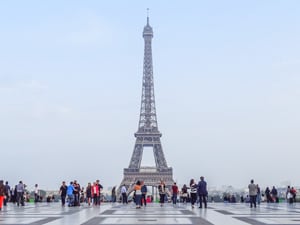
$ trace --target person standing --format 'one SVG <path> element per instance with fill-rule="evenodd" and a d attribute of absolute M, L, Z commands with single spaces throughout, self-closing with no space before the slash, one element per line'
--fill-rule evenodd
<path fill-rule="evenodd" d="M 5 186 L 2 179 L 1 181 L 0 179 L 0 212 L 2 209 L 3 203 L 5 196 Z"/>
<path fill-rule="evenodd" d="M 146 196 L 147 194 L 147 187 L 144 182 L 143 180 L 141 183 L 141 190 L 142 194 L 141 199 L 141 206 L 143 206 L 143 203 L 145 207 L 147 204 Z"/>
<path fill-rule="evenodd" d="M 294 204 L 296 201 L 296 196 L 297 192 L 295 188 L 293 186 L 290 191 L 291 191 L 292 196 Z"/>
<path fill-rule="evenodd" d="M 278 192 L 276 188 L 275 187 L 274 185 L 271 191 L 272 197 L 276 203 L 279 203 L 278 194 Z"/>
<path fill-rule="evenodd" d="M 135 185 L 134 188 L 135 193 L 135 197 L 136 209 L 142 208 L 141 207 L 141 194 L 142 196 L 141 187 L 141 182 L 138 180 Z"/>
<path fill-rule="evenodd" d="M 91 188 L 92 191 L 93 205 L 97 205 L 98 203 L 99 189 L 99 187 L 97 183 L 95 182 L 94 182 Z"/>
<path fill-rule="evenodd" d="M 187 202 L 188 196 L 188 192 L 186 184 L 184 184 L 181 190 L 181 195 L 183 204 L 186 204 Z"/>
<path fill-rule="evenodd" d="M 75 191 L 74 186 L 72 180 L 67 188 L 68 204 L 69 207 L 74 206 L 74 189 Z"/>
<path fill-rule="evenodd" d="M 254 182 L 253 178 L 250 182 L 250 184 L 248 185 L 250 200 L 250 208 L 254 207 L 253 206 L 253 204 L 255 209 L 256 207 L 256 203 L 257 191 L 257 187 L 254 183 Z"/>
<path fill-rule="evenodd" d="M 18 207 L 21 203 L 22 206 L 24 206 L 24 195 L 25 187 L 22 181 L 19 181 L 19 183 L 16 187 L 17 197 L 17 205 Z"/>
<path fill-rule="evenodd" d="M 65 185 L 65 181 L 63 181 L 61 186 L 59 192 L 61 196 L 61 200 L 62 206 L 65 206 L 65 201 L 67 193 L 67 188 L 68 188 L 66 184 Z"/>
<path fill-rule="evenodd" d="M 190 182 L 190 187 L 191 201 L 191 205 L 193 209 L 194 207 L 195 202 L 196 204 L 197 198 L 197 185 L 195 181 L 193 180 L 195 179 L 191 179 Z"/>
<path fill-rule="evenodd" d="M 125 184 L 123 184 L 123 186 L 121 188 L 122 199 L 122 203 L 125 204 L 125 203 L 128 204 L 127 197 L 127 190 Z"/>
<path fill-rule="evenodd" d="M 80 184 L 76 182 L 78 181 L 76 180 L 75 179 L 73 184 L 74 188 L 73 194 L 74 198 L 74 206 L 80 206 L 80 189 L 81 191 Z"/>
<path fill-rule="evenodd" d="M 202 202 L 204 203 L 204 207 L 207 208 L 207 198 L 208 194 L 207 189 L 207 185 L 206 180 L 205 182 L 203 175 L 202 177 L 201 175 L 200 180 L 198 183 L 197 191 L 198 193 L 200 205 L 199 208 L 202 208 Z"/>
<path fill-rule="evenodd" d="M 268 186 L 265 191 L 265 195 L 267 200 L 267 204 L 268 203 L 272 202 L 271 193 L 270 189 L 269 188 Z"/>
<path fill-rule="evenodd" d="M 34 195 L 34 203 L 37 203 L 39 200 L 39 195 L 38 184 L 35 184 Z"/>
<path fill-rule="evenodd" d="M 286 194 L 286 198 L 290 205 L 291 204 L 293 203 L 293 197 L 292 192 L 290 186 L 288 186 L 287 189 Z"/>
<path fill-rule="evenodd" d="M 258 205 L 260 205 L 261 201 L 261 193 L 259 185 L 258 184 L 256 185 L 257 191 L 257 195 L 256 200 Z"/>
<path fill-rule="evenodd" d="M 163 180 L 162 179 L 159 185 L 158 184 L 158 189 L 160 197 L 160 206 L 163 206 L 165 200 L 166 188 L 165 184 Z"/>
<path fill-rule="evenodd" d="M 177 196 L 179 192 L 178 186 L 177 185 L 175 181 L 174 184 L 172 186 L 172 199 L 173 205 L 176 205 L 177 201 Z"/>
<path fill-rule="evenodd" d="M 92 199 L 92 186 L 90 182 L 89 182 L 86 188 L 86 201 L 88 204 L 88 206 L 90 206 Z"/>
<path fill-rule="evenodd" d="M 111 199 L 112 203 L 115 203 L 116 201 L 116 187 L 115 185 L 112 189 L 111 194 Z"/>
<path fill-rule="evenodd" d="M 7 204 L 8 201 L 9 203 L 9 199 L 11 194 L 11 189 L 8 183 L 8 181 L 6 181 L 5 186 L 5 191 L 4 206 L 8 205 Z"/>
<path fill-rule="evenodd" d="M 98 192 L 97 201 L 97 205 L 99 205 L 100 207 L 101 201 L 101 191 L 103 188 L 104 187 L 100 184 L 100 180 L 96 180 L 96 184 L 98 187 Z"/>

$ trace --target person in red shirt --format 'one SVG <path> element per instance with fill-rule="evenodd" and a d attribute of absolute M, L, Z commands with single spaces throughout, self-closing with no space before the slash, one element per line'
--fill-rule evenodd
<path fill-rule="evenodd" d="M 174 182 L 174 184 L 172 186 L 172 197 L 173 205 L 176 205 L 177 201 L 177 196 L 179 192 L 178 185 L 177 187 L 176 182 Z"/>
<path fill-rule="evenodd" d="M 96 183 L 95 181 L 91 187 L 91 193 L 93 200 L 93 205 L 97 205 L 98 201 L 99 191 L 99 187 Z"/>
<path fill-rule="evenodd" d="M 3 181 L 4 180 L 0 180 L 0 210 L 2 210 L 3 200 L 4 202 L 5 191 L 5 187 Z"/>

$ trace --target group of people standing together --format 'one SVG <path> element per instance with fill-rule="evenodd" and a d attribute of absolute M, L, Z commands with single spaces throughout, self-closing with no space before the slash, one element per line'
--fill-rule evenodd
<path fill-rule="evenodd" d="M 136 207 L 137 209 L 144 205 L 145 206 L 147 205 L 147 201 L 146 197 L 147 193 L 147 187 L 144 182 L 145 181 L 140 181 L 138 180 L 134 186 L 134 200 L 136 204 Z"/>
<path fill-rule="evenodd" d="M 173 184 L 171 189 L 172 195 L 172 201 L 174 205 L 176 205 L 178 197 L 179 194 L 182 198 L 182 202 L 185 203 L 187 202 L 188 194 L 188 189 L 190 189 L 190 200 L 192 208 L 194 208 L 197 201 L 199 198 L 199 208 L 202 208 L 204 203 L 204 208 L 207 208 L 207 196 L 208 198 L 207 184 L 202 175 L 199 182 L 198 183 L 193 179 L 190 180 L 189 188 L 185 185 L 185 183 L 180 192 L 176 183 Z"/>
<path fill-rule="evenodd" d="M 13 188 L 12 189 L 6 180 L 5 185 L 3 181 L 4 180 L 0 180 L 0 210 L 2 210 L 2 205 L 6 206 L 9 201 L 14 202 L 12 203 L 17 203 L 18 206 L 24 206 L 25 199 L 24 197 L 26 185 L 21 181 Z"/>
<path fill-rule="evenodd" d="M 187 193 L 187 189 L 190 189 L 191 199 L 191 205 L 193 209 L 196 203 L 199 196 L 199 208 L 202 208 L 204 203 L 204 208 L 207 208 L 207 198 L 208 194 L 207 189 L 207 183 L 201 175 L 200 180 L 197 184 L 194 179 L 190 179 L 190 185 L 188 188 L 185 184 L 180 192 L 176 183 L 173 184 L 171 188 L 171 193 L 169 193 L 165 183 L 162 179 L 157 187 L 159 195 L 159 200 L 160 206 L 163 206 L 167 198 L 167 194 L 170 194 L 174 205 L 178 202 L 178 196 L 183 196 Z M 147 202 L 146 197 L 147 191 L 147 187 L 143 181 L 138 180 L 134 186 L 133 191 L 134 189 L 134 198 L 137 210 L 144 204 L 146 206 Z M 126 190 L 125 186 L 122 186 L 121 191 L 122 196 L 123 200 L 123 203 L 127 203 L 127 199 Z M 184 203 L 184 198 L 183 201 Z"/>
<path fill-rule="evenodd" d="M 251 183 L 248 185 L 250 201 L 250 207 L 251 209 L 254 205 L 254 208 L 256 208 L 256 204 L 260 204 L 261 200 L 261 196 L 263 195 L 258 184 L 254 184 L 254 180 L 253 179 L 249 182 Z M 267 187 L 264 193 L 266 198 L 267 203 L 279 203 L 279 198 L 277 189 L 276 189 L 274 185 L 273 187 L 270 191 L 269 187 Z M 293 187 L 288 186 L 285 195 L 285 197 L 290 204 L 291 204 L 294 202 L 296 202 L 296 194 L 297 192 L 295 188 Z"/>
<path fill-rule="evenodd" d="M 68 201 L 68 205 L 69 207 L 74 206 L 80 206 L 80 203 L 86 201 L 90 207 L 91 204 L 96 205 L 100 205 L 101 199 L 100 200 L 101 195 L 101 191 L 104 187 L 101 185 L 99 180 L 96 180 L 93 184 L 89 183 L 88 184 L 86 188 L 86 189 L 80 187 L 80 184 L 75 180 L 76 181 L 71 181 L 69 185 L 68 184 L 67 186 L 65 181 L 63 181 L 59 191 L 61 198 L 61 202 L 62 206 L 65 206 L 66 200 Z"/>

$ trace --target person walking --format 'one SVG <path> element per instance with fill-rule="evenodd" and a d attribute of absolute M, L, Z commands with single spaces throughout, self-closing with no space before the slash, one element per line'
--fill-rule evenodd
<path fill-rule="evenodd" d="M 254 208 L 256 208 L 256 203 L 257 191 L 257 187 L 254 183 L 254 182 L 253 178 L 250 182 L 250 184 L 248 185 L 250 200 L 250 207 L 251 209 L 254 205 Z"/>
<path fill-rule="evenodd" d="M 68 188 L 65 182 L 66 181 L 63 181 L 59 191 L 60 197 L 61 195 L 61 200 L 62 206 L 65 206 L 65 202 L 67 193 L 67 188 Z"/>
<path fill-rule="evenodd" d="M 177 185 L 175 181 L 174 184 L 172 186 L 172 199 L 173 205 L 176 205 L 177 201 L 177 196 L 179 192 L 178 186 Z"/>
<path fill-rule="evenodd" d="M 194 207 L 195 202 L 196 204 L 197 198 L 197 185 L 194 179 L 191 179 L 190 182 L 190 187 L 191 201 L 191 205 L 193 209 Z"/>
<path fill-rule="evenodd" d="M 207 189 L 207 185 L 206 180 L 205 182 L 203 175 L 202 177 L 201 175 L 200 180 L 198 183 L 197 191 L 198 193 L 200 205 L 199 208 L 202 208 L 202 202 L 204 203 L 204 207 L 207 208 L 207 198 L 208 194 Z"/>

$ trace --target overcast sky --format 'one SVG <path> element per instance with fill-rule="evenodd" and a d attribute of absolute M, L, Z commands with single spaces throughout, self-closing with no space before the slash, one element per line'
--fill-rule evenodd
<path fill-rule="evenodd" d="M 168 166 L 173 167 L 174 178 L 179 184 L 188 183 L 191 177 L 198 180 L 201 175 L 205 176 L 209 186 L 232 185 L 236 187 L 246 187 L 252 178 L 262 186 L 287 184 L 300 185 L 300 175 L 298 171 L 300 151 L 300 1 L 285 0 L 245 1 L 139 1 L 73 1 L 23 1 L 0 1 L 0 124 L 1 178 L 15 184 L 21 179 L 32 189 L 36 182 L 44 189 L 57 189 L 62 180 L 70 181 L 76 179 L 84 186 L 90 181 L 100 179 L 104 187 L 119 185 L 123 177 L 123 169 L 128 167 L 135 141 L 133 132 L 137 132 L 142 86 L 144 41 L 142 35 L 147 15 L 146 8 L 150 8 L 150 24 L 155 32 L 152 44 L 156 105 L 159 131 L 163 134 L 161 141 Z M 145 151 L 142 165 L 150 165 L 154 161 L 152 152 Z"/>

